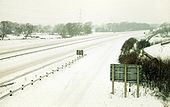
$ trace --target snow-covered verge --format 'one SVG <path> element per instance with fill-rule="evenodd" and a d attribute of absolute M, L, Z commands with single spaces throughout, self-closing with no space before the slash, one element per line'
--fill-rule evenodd
<path fill-rule="evenodd" d="M 111 82 L 109 77 L 110 73 L 110 63 L 118 63 L 118 57 L 120 53 L 120 49 L 122 45 L 127 38 L 132 35 L 128 35 L 128 36 L 117 39 L 113 39 L 113 41 L 103 43 L 90 50 L 86 51 L 87 56 L 73 64 L 73 65 L 65 69 L 55 73 L 46 78 L 42 79 L 39 83 L 39 81 L 32 86 L 29 86 L 20 91 L 19 91 L 11 96 L 1 100 L 0 103 L 1 107 L 128 107 L 162 107 L 160 101 L 149 95 L 145 94 L 145 90 L 141 87 L 140 92 L 140 98 L 136 98 L 132 95 L 135 91 L 136 86 L 132 87 L 132 91 L 129 93 L 127 98 L 123 98 L 123 83 L 115 82 L 115 95 L 110 94 L 111 92 Z M 44 72 L 49 71 L 56 68 L 60 65 L 55 65 L 48 68 L 44 69 L 43 68 Z"/>
<path fill-rule="evenodd" d="M 13 91 L 18 89 L 22 87 L 23 84 L 24 88 L 27 84 L 32 85 L 28 83 L 31 83 L 33 79 L 33 81 L 34 81 L 38 79 L 40 80 L 40 79 L 49 75 L 50 74 L 52 74 L 62 68 L 63 68 L 68 65 L 68 66 L 75 62 L 77 60 L 77 56 L 75 54 L 71 53 L 72 54 L 69 54 L 54 60 L 55 61 L 51 61 L 49 64 L 42 66 L 41 64 L 41 66 L 37 68 L 37 66 L 34 67 L 30 69 L 24 69 L 24 71 L 21 71 L 17 73 L 10 75 L 6 77 L 3 77 L 6 79 L 7 78 L 20 77 L 16 79 L 11 81 L 4 84 L 1 84 L 2 87 L 3 85 L 12 83 L 12 85 L 8 85 L 0 88 L 0 98 L 5 97 L 8 93 L 9 95 L 10 90 Z M 1 82 L 3 79 L 4 78 L 1 78 Z M 21 77 L 18 76 L 22 75 L 21 76 Z M 31 71 L 33 72 L 28 72 Z"/>
<path fill-rule="evenodd" d="M 32 35 L 27 37 L 28 40 L 43 39 L 58 39 L 63 38 L 59 35 L 51 35 L 44 33 L 34 33 L 36 34 L 32 34 Z M 5 38 L 4 36 L 4 40 L 24 40 L 25 39 L 25 35 L 16 36 L 16 35 L 11 34 L 7 34 Z"/>
<path fill-rule="evenodd" d="M 154 44 L 161 43 L 165 41 L 170 40 L 170 37 L 153 37 L 150 41 L 150 43 Z"/>
<path fill-rule="evenodd" d="M 170 51 L 170 44 L 163 45 L 159 44 L 155 45 L 153 45 L 144 49 L 144 51 L 148 53 L 149 54 L 154 57 L 164 59 L 162 60 L 170 59 L 170 53 L 169 55 Z"/>

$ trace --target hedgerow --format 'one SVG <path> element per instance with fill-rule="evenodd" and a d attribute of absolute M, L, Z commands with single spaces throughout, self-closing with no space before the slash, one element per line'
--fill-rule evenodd
<path fill-rule="evenodd" d="M 146 48 L 144 47 L 150 46 L 150 43 L 144 40 L 140 41 L 138 41 L 135 39 L 130 38 L 124 43 L 121 49 L 121 53 L 119 56 L 119 62 L 122 64 L 137 64 L 142 66 L 142 69 L 140 75 L 140 83 L 143 87 L 147 87 L 153 90 L 153 94 L 158 98 L 161 98 L 164 102 L 168 101 L 168 97 L 170 97 L 170 61 L 169 59 L 165 60 L 161 60 L 160 58 L 148 58 L 142 55 L 141 57 L 141 49 Z M 134 43 L 137 47 L 135 51 Z M 167 106 L 165 103 L 164 106 Z M 132 50 L 134 51 L 129 51 Z"/>

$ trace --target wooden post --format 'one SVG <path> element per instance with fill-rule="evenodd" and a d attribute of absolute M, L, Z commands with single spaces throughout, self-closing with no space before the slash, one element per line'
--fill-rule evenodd
<path fill-rule="evenodd" d="M 139 98 L 139 66 L 137 66 L 137 98 Z"/>
<path fill-rule="evenodd" d="M 111 68 L 112 76 L 112 93 L 114 96 L 114 64 L 111 64 Z"/>
<path fill-rule="evenodd" d="M 124 77 L 124 96 L 126 99 L 127 95 L 127 77 L 126 79 L 127 75 L 127 73 L 126 69 L 127 71 L 126 67 L 127 68 L 125 63 Z"/>

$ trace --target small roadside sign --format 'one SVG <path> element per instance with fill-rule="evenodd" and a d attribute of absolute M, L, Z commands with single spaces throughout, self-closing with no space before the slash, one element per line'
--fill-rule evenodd
<path fill-rule="evenodd" d="M 84 51 L 82 50 L 76 50 L 76 55 L 84 55 Z"/>

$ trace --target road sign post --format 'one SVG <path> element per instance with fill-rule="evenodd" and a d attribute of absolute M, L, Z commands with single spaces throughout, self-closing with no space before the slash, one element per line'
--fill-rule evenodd
<path fill-rule="evenodd" d="M 126 99 L 127 93 L 127 69 L 125 64 L 124 73 L 124 96 Z"/>
<path fill-rule="evenodd" d="M 137 66 L 137 98 L 139 98 L 139 66 Z"/>
<path fill-rule="evenodd" d="M 114 96 L 114 65 L 111 65 L 112 75 L 112 93 Z"/>

